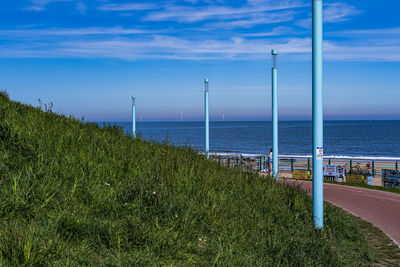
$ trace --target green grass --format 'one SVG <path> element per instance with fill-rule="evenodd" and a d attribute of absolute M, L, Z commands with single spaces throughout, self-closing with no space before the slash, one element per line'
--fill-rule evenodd
<path fill-rule="evenodd" d="M 376 190 L 388 192 L 400 194 L 400 188 L 390 187 L 372 186 L 367 184 L 355 183 L 342 183 L 331 181 L 325 181 L 328 183 L 343 185 L 358 187 L 359 187 Z"/>
<path fill-rule="evenodd" d="M 373 265 L 378 266 L 400 266 L 400 250 L 398 245 L 397 245 L 387 236 L 379 229 L 375 227 L 370 223 L 365 221 L 358 217 L 353 217 L 354 223 L 359 226 L 359 227 L 364 234 L 369 244 L 375 248 L 374 255 L 375 263 L 374 261 Z"/>
<path fill-rule="evenodd" d="M 57 115 L 52 112 L 10 101 L 5 93 L 0 93 L 0 265 L 39 266 L 43 265 L 72 266 L 80 265 L 145 266 L 167 265 L 172 266 L 289 266 L 348 266 L 376 264 L 376 250 L 368 243 L 365 235 L 350 215 L 332 205 L 325 205 L 324 215 L 325 227 L 323 231 L 314 229 L 312 219 L 312 199 L 300 189 L 278 184 L 268 177 L 261 177 L 257 174 L 219 167 L 217 163 L 209 161 L 189 148 L 180 148 L 127 137 L 119 127 L 106 127 L 102 129 L 95 124 Z"/>

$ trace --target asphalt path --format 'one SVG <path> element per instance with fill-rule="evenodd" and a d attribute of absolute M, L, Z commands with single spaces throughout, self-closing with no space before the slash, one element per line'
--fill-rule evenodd
<path fill-rule="evenodd" d="M 386 234 L 395 242 L 400 246 L 400 194 L 393 193 L 370 189 L 348 186 L 324 183 L 324 200 L 344 209 L 356 216 L 360 217 L 365 220 L 371 223 L 382 230 Z M 299 185 L 312 196 L 312 182 L 306 181 L 287 180 L 281 179 L 282 182 L 292 184 Z"/>

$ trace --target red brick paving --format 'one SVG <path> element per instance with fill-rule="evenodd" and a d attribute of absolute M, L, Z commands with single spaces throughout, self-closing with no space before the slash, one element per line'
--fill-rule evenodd
<path fill-rule="evenodd" d="M 329 202 L 346 210 L 355 215 L 360 217 L 378 227 L 399 245 L 400 245 L 400 194 L 393 193 L 369 189 L 341 185 L 329 184 L 324 183 L 324 200 Z M 285 180 L 281 179 L 280 181 L 292 184 L 299 185 L 312 196 L 312 182 L 305 181 Z"/>

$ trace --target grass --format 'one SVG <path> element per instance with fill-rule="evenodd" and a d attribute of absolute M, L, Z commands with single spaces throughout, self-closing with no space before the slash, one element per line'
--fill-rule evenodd
<path fill-rule="evenodd" d="M 378 266 L 400 266 L 400 250 L 398 246 L 387 236 L 379 229 L 374 226 L 370 223 L 365 221 L 358 217 L 353 217 L 354 222 L 361 230 L 364 234 L 369 244 L 375 248 L 374 254 L 375 262 L 371 265 Z"/>
<path fill-rule="evenodd" d="M 314 229 L 312 219 L 312 200 L 303 190 L 275 183 L 270 177 L 261 177 L 257 174 L 219 167 L 216 162 L 209 161 L 189 148 L 179 148 L 164 144 L 160 144 L 126 136 L 120 128 L 107 126 L 102 128 L 95 124 L 55 114 L 49 109 L 43 110 L 9 100 L 7 93 L 0 93 L 0 265 L 15 266 L 75 266 L 79 265 L 90 266 L 106 265 L 117 266 L 286 266 L 342 266 L 371 265 L 379 263 L 379 254 L 351 215 L 331 205 L 324 205 L 324 230 Z"/>

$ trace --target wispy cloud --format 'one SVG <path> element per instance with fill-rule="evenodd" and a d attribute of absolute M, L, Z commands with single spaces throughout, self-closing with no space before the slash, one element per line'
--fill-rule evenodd
<path fill-rule="evenodd" d="M 181 37 L 153 33 L 138 29 L 128 29 L 119 27 L 109 28 L 54 29 L 35 30 L 27 29 L 4 31 L 0 31 L 5 49 L 0 50 L 0 57 L 50 57 L 63 58 L 67 57 L 76 58 L 112 58 L 128 60 L 149 59 L 210 60 L 228 60 L 261 59 L 265 57 L 266 53 L 271 47 L 275 47 L 290 60 L 310 60 L 311 38 L 283 38 L 278 34 L 286 29 L 277 28 L 269 33 L 263 33 L 268 39 L 252 34 L 237 35 L 229 38 L 210 37 Z M 400 38 L 391 36 L 391 38 L 359 39 L 334 41 L 330 40 L 324 42 L 325 59 L 333 61 L 400 61 Z M 398 29 L 391 29 L 373 30 L 379 33 L 398 33 Z M 364 35 L 368 30 L 363 31 L 354 31 Z M 52 38 L 41 38 L 46 35 Z"/>
<path fill-rule="evenodd" d="M 241 34 L 241 36 L 248 37 L 264 37 L 275 36 L 279 36 L 284 34 L 293 33 L 293 30 L 289 28 L 281 26 L 273 28 L 271 31 L 258 32 L 254 33 L 249 33 Z"/>
<path fill-rule="evenodd" d="M 14 42 L 8 45 L 7 53 L 4 49 L 0 53 L 0 57 L 58 57 L 62 58 L 66 57 L 87 58 L 116 58 L 130 60 L 149 58 L 162 58 L 188 60 L 227 59 L 233 60 L 248 59 L 253 59 L 264 57 L 268 47 L 276 46 L 283 51 L 290 53 L 303 53 L 310 50 L 310 40 L 306 39 L 296 39 L 282 40 L 277 46 L 277 41 L 273 42 L 261 39 L 248 39 L 241 37 L 235 37 L 223 40 L 215 39 L 202 39 L 204 40 L 183 38 L 165 35 L 149 35 L 138 38 L 118 37 L 112 36 L 94 39 L 89 36 L 81 36 L 88 29 L 72 32 L 80 35 L 73 38 L 66 39 L 61 37 L 45 43 L 40 39 L 32 39 L 29 43 L 25 42 Z M 69 32 L 62 30 L 63 34 Z M 41 34 L 48 34 L 48 32 L 44 32 Z M 91 29 L 90 34 L 94 33 Z"/>
<path fill-rule="evenodd" d="M 255 40 L 247 39 L 247 37 L 278 36 L 284 29 L 278 27 L 270 32 L 258 36 L 254 35 L 241 35 L 236 33 L 236 37 L 207 36 L 177 37 L 172 35 L 160 34 L 163 32 L 131 28 L 115 27 L 92 27 L 88 28 L 66 28 L 38 29 L 26 28 L 15 30 L 0 30 L 0 36 L 7 40 L 8 51 L 22 49 L 19 45 L 25 43 L 24 50 L 20 55 L 26 56 L 30 54 L 34 57 L 42 57 L 47 53 L 40 50 L 48 50 L 48 57 L 112 57 L 124 59 L 158 58 L 189 59 L 226 59 L 255 58 L 257 54 L 264 54 L 267 47 L 273 45 L 273 40 L 268 41 L 261 38 Z M 306 49 L 298 39 L 294 39 L 286 45 L 282 40 L 282 48 L 289 52 L 300 52 Z M 19 53 L 9 53 L 14 56 Z"/>
<path fill-rule="evenodd" d="M 361 61 L 400 61 L 400 28 L 386 28 L 382 29 L 368 29 L 358 30 L 336 31 L 327 33 L 327 36 L 336 41 L 326 41 L 326 48 L 330 53 L 326 56 L 330 59 L 343 60 L 349 60 L 349 59 Z"/>
<path fill-rule="evenodd" d="M 226 29 L 241 28 L 249 28 L 253 27 L 257 25 L 262 25 L 278 23 L 290 21 L 294 19 L 295 11 L 284 11 L 282 12 L 274 12 L 263 14 L 262 16 L 256 15 L 250 15 L 247 19 L 242 19 L 226 21 L 221 21 L 213 23 L 207 24 L 206 27 L 213 28 L 222 28 Z"/>
<path fill-rule="evenodd" d="M 138 11 L 137 24 L 136 28 L 122 27 L 40 28 L 46 25 L 30 28 L 16 28 L 9 30 L 0 30 L 0 40 L 5 48 L 0 51 L 0 57 L 38 57 L 113 58 L 131 60 L 152 58 L 157 59 L 202 60 L 216 59 L 227 60 L 259 59 L 265 57 L 267 51 L 272 47 L 277 48 L 291 60 L 310 60 L 311 45 L 310 32 L 307 34 L 295 24 L 304 23 L 311 26 L 310 11 L 310 3 L 298 0 L 248 0 L 240 6 L 230 4 L 226 1 L 202 1 L 192 0 L 178 1 L 172 0 L 158 3 L 144 2 L 131 2 L 121 4 L 113 0 L 101 2 L 94 11 L 105 17 L 131 13 L 127 11 Z M 325 42 L 325 56 L 328 60 L 383 61 L 400 61 L 400 28 L 339 31 L 327 33 L 328 41 Z M 341 2 L 325 4 L 324 13 L 325 22 L 342 22 L 362 12 L 351 5 Z M 72 2 L 71 7 L 85 15 L 88 3 L 83 0 L 31 0 L 32 10 L 42 11 L 47 5 L 57 2 Z M 92 3 L 92 8 L 97 5 Z"/>
<path fill-rule="evenodd" d="M 150 10 L 159 8 L 159 6 L 155 4 L 151 3 L 128 3 L 124 4 L 105 4 L 98 7 L 97 9 L 103 11 L 131 11 Z"/>
<path fill-rule="evenodd" d="M 324 9 L 323 10 L 324 14 L 323 15 L 324 22 L 330 23 L 334 23 L 346 21 L 350 19 L 352 15 L 353 16 L 361 14 L 364 11 L 358 10 L 353 6 L 346 3 L 336 2 L 334 3 L 329 3 L 324 5 Z M 311 12 L 310 14 L 309 12 L 309 17 L 305 19 L 301 19 L 296 21 L 296 25 L 306 28 L 311 28 L 312 24 Z"/>
<path fill-rule="evenodd" d="M 75 2 L 77 0 L 31 0 L 32 3 L 38 5 L 47 5 L 51 3 L 58 2 L 66 2 L 70 1 L 71 3 L 71 1 Z"/>
<path fill-rule="evenodd" d="M 61 28 L 39 29 L 29 29 L 7 30 L 0 30 L 1 35 L 10 37 L 15 38 L 31 38 L 36 39 L 41 38 L 44 36 L 72 36 L 81 35 L 85 36 L 96 35 L 129 35 L 146 34 L 159 32 L 161 31 L 156 31 L 137 29 L 133 28 L 113 27 L 90 27 L 88 28 Z"/>
<path fill-rule="evenodd" d="M 190 22 L 204 21 L 214 19 L 225 20 L 229 20 L 245 18 L 252 15 L 273 11 L 292 9 L 305 6 L 297 1 L 281 1 L 271 5 L 271 1 L 262 1 L 264 4 L 256 5 L 250 1 L 250 3 L 238 8 L 222 5 L 216 5 L 204 7 L 198 7 L 176 6 L 174 5 L 168 6 L 163 10 L 149 13 L 145 18 L 145 20 L 152 21 L 167 21 Z"/>
<path fill-rule="evenodd" d="M 342 3 L 336 2 L 338 3 L 331 3 L 326 5 L 324 9 L 324 21 L 327 22 L 340 22 L 348 20 L 350 17 L 362 13 L 362 11 L 358 10 L 353 6 L 346 3 Z"/>
<path fill-rule="evenodd" d="M 378 36 L 395 37 L 400 39 L 400 27 L 396 28 L 392 28 L 376 29 L 351 30 L 341 31 L 337 31 L 329 33 L 329 35 L 334 36 L 340 36 L 344 37 L 349 36 L 355 37 L 353 36 L 364 37 L 371 37 Z"/>
<path fill-rule="evenodd" d="M 32 11 L 41 11 L 45 10 L 47 5 L 52 3 L 59 2 L 76 2 L 76 0 L 31 0 L 31 2 L 32 4 L 22 9 Z"/>
<path fill-rule="evenodd" d="M 30 5 L 28 6 L 23 8 L 23 10 L 30 11 L 34 11 L 39 12 L 45 10 L 45 6 L 37 5 Z"/>
<path fill-rule="evenodd" d="M 396 62 L 400 62 L 400 45 L 396 44 L 387 45 L 373 44 L 354 45 L 350 44 L 341 44 L 328 41 L 324 43 L 324 48 L 326 52 L 324 57 L 328 60 L 341 61 L 377 61 Z"/>

